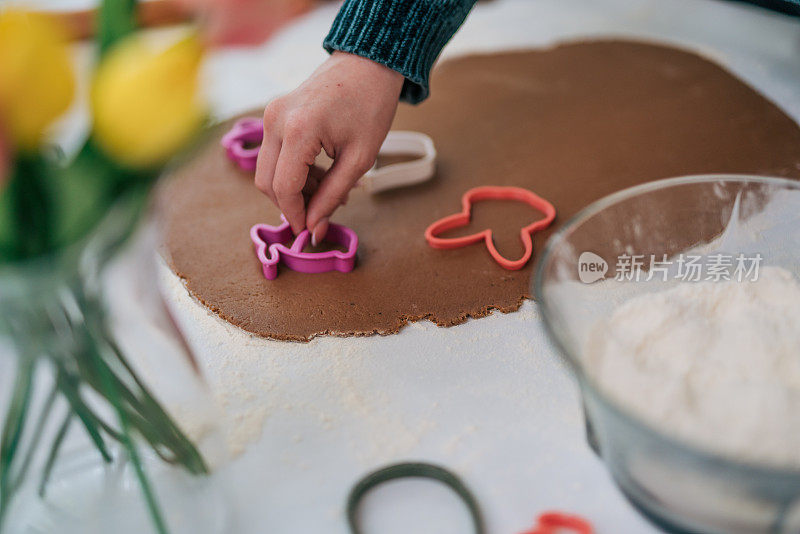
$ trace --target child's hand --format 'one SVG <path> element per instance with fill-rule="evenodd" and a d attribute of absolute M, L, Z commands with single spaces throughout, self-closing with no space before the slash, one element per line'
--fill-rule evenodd
<path fill-rule="evenodd" d="M 255 178 L 255 185 L 276 203 L 296 234 L 308 227 L 315 243 L 324 238 L 328 227 L 328 218 L 338 206 L 344 202 L 348 193 L 358 180 L 372 165 L 391 125 L 404 79 L 402 75 L 382 65 L 358 56 L 335 51 L 303 84 L 289 94 L 271 102 L 264 111 L 264 139 L 259 153 Z M 308 182 L 309 169 L 322 149 L 335 161 L 319 184 Z M 304 193 L 312 195 L 306 207 Z"/>

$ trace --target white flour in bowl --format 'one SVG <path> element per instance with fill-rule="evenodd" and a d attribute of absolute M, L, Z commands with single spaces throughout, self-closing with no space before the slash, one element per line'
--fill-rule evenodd
<path fill-rule="evenodd" d="M 789 271 L 776 267 L 764 267 L 756 281 L 684 283 L 664 291 L 639 295 L 617 307 L 609 317 L 596 325 L 588 339 L 585 353 L 587 368 L 605 393 L 659 429 L 704 448 L 741 460 L 781 466 L 800 467 L 800 285 Z"/>

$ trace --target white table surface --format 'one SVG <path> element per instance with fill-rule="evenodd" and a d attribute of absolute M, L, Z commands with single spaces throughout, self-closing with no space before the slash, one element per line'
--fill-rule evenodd
<path fill-rule="evenodd" d="M 366 471 L 391 462 L 411 459 L 442 463 L 460 474 L 480 500 L 490 533 L 514 533 L 530 526 L 537 513 L 552 508 L 580 513 L 591 519 L 601 534 L 656 532 L 622 499 L 600 462 L 585 444 L 578 392 L 568 370 L 547 341 L 535 304 L 527 302 L 520 313 L 490 317 L 443 330 L 426 323 L 409 326 L 402 335 L 353 340 L 317 340 L 305 348 L 300 362 L 277 348 L 264 349 L 264 341 L 240 342 L 245 336 L 219 321 L 209 321 L 205 311 L 183 295 L 184 323 L 209 377 L 209 386 L 217 400 L 226 399 L 228 415 L 258 418 L 257 425 L 229 427 L 259 429 L 238 457 L 221 465 L 209 480 L 193 481 L 152 464 L 162 499 L 174 509 L 170 516 L 175 532 L 298 533 L 346 533 L 343 509 L 348 488 Z M 695 49 L 725 65 L 782 106 L 796 121 L 800 116 L 800 22 L 750 7 L 710 0 L 497 0 L 479 5 L 446 50 L 445 56 L 480 51 L 548 45 L 556 40 L 624 35 L 667 42 Z M 312 12 L 265 45 L 254 50 L 217 52 L 209 60 L 205 76 L 214 115 L 221 118 L 262 104 L 270 98 L 295 86 L 326 57 L 319 45 L 337 9 L 332 4 Z M 97 487 L 91 473 L 54 486 L 55 508 L 30 502 L 16 519 L 22 532 L 142 532 L 146 524 L 131 473 L 121 472 L 118 481 Z M 387 484 L 365 500 L 363 518 L 368 533 L 469 533 L 468 516 L 454 497 L 432 481 L 404 481 Z M 151 329 L 143 338 L 143 368 L 169 407 L 181 415 L 188 409 L 178 393 L 182 365 L 158 359 L 158 334 Z M 79 105 L 59 129 L 63 138 L 75 140 L 86 123 L 85 110 Z M 219 351 L 236 351 L 239 364 L 220 369 Z M 258 413 L 236 411 L 236 402 L 263 407 Z M 10 360 L 0 358 L 0 376 L 9 376 Z M 235 393 L 219 393 L 235 378 Z M 137 311 L 120 311 L 134 322 Z M 228 338 L 231 345 L 211 341 Z"/>

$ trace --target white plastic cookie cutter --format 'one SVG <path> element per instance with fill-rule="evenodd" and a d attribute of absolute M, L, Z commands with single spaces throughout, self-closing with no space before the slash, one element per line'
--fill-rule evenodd
<path fill-rule="evenodd" d="M 415 158 L 410 160 L 379 166 L 377 161 L 369 171 L 358 182 L 372 194 L 391 189 L 413 185 L 430 180 L 434 175 L 437 155 L 433 141 L 428 135 L 413 131 L 390 131 L 380 149 L 379 156 L 410 156 Z"/>

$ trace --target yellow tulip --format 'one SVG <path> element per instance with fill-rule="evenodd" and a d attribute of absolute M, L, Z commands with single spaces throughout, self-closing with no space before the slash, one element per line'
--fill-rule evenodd
<path fill-rule="evenodd" d="M 74 80 L 65 39 L 57 24 L 49 17 L 21 11 L 10 10 L 0 13 L 0 120 L 12 143 L 22 150 L 33 150 L 39 144 L 45 127 L 68 108 L 74 96 Z"/>
<path fill-rule="evenodd" d="M 205 114 L 198 91 L 202 47 L 196 36 L 187 37 L 165 48 L 157 47 L 140 35 L 133 35 L 117 45 L 107 54 L 96 72 L 91 95 L 94 135 L 101 147 L 113 158 L 123 165 L 138 168 L 155 166 L 164 162 L 184 145 L 200 128 Z"/>

